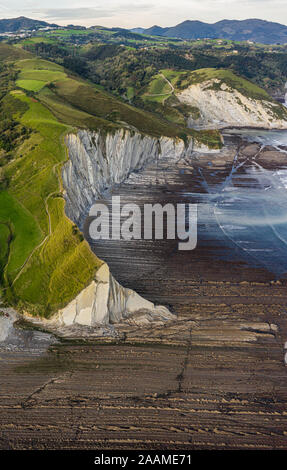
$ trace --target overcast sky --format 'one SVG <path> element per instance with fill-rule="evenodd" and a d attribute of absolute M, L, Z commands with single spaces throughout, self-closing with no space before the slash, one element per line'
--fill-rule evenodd
<path fill-rule="evenodd" d="M 25 16 L 65 25 L 72 23 L 89 26 L 97 24 L 107 26 L 136 27 L 140 26 L 147 27 L 157 24 L 161 26 L 172 26 L 187 19 L 205 21 L 211 23 L 223 19 L 236 19 L 259 18 L 287 24 L 287 0 L 158 0 L 154 1 L 148 0 L 68 0 L 22 0 L 0 0 L 0 18 L 10 18 L 20 16 Z"/>

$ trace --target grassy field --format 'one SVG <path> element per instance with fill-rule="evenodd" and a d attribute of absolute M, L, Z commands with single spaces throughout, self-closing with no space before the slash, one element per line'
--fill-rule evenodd
<path fill-rule="evenodd" d="M 0 223 L 0 294 L 1 292 L 1 286 L 4 282 L 3 280 L 4 276 L 4 272 L 7 261 L 9 254 L 10 236 L 10 232 L 9 225 L 3 221 L 1 222 Z"/>
<path fill-rule="evenodd" d="M 185 126 L 187 116 L 177 105 L 176 101 L 178 101 L 175 96 L 173 88 L 180 77 L 185 74 L 185 72 L 173 70 L 174 69 L 162 69 L 158 74 L 154 76 L 148 86 L 141 95 L 144 102 L 154 103 L 154 107 L 155 111 L 162 115 L 165 119 L 180 126 Z"/>
<path fill-rule="evenodd" d="M 244 95 L 256 99 L 260 99 L 271 100 L 271 99 L 267 92 L 253 83 L 243 78 L 236 75 L 231 71 L 227 69 L 222 69 L 206 68 L 204 69 L 200 69 L 192 72 L 188 71 L 178 71 L 170 69 L 164 69 L 160 71 L 160 73 L 154 76 L 147 89 L 143 95 L 143 99 L 151 100 L 163 103 L 168 96 L 172 95 L 170 87 L 163 76 L 174 86 L 176 92 L 180 91 L 191 85 L 215 79 L 219 80 L 220 82 L 217 86 L 224 82 L 231 88 L 237 89 L 239 91 Z M 215 84 L 213 88 L 217 88 Z"/>
<path fill-rule="evenodd" d="M 64 29 L 62 30 L 60 29 L 49 31 L 45 34 L 48 36 L 54 37 L 52 36 L 62 37 L 74 35 L 88 35 L 93 34 L 93 30 L 82 30 L 74 29 L 70 28 L 72 29 Z"/>
<path fill-rule="evenodd" d="M 181 71 L 170 69 L 163 69 L 153 77 L 149 84 L 140 94 L 141 99 L 148 105 L 148 109 L 152 108 L 152 110 L 162 116 L 169 121 L 174 123 L 180 126 L 184 126 L 187 118 L 191 117 L 195 120 L 200 119 L 200 110 L 195 107 L 181 104 L 176 95 L 178 93 L 192 85 L 206 82 L 205 90 L 220 90 L 223 83 L 227 85 L 226 91 L 231 93 L 235 89 L 245 96 L 252 99 L 270 101 L 270 114 L 279 119 L 287 119 L 287 112 L 285 108 L 271 98 L 266 91 L 249 81 L 236 75 L 229 70 L 223 69 L 206 68 L 193 71 Z M 174 90 L 170 87 L 174 87 Z"/>
<path fill-rule="evenodd" d="M 109 130 L 122 127 L 123 123 L 135 127 L 141 132 L 157 136 L 165 135 L 175 137 L 181 133 L 183 129 L 176 129 L 165 120 L 158 118 L 151 114 L 120 101 L 103 90 L 75 77 L 68 76 L 61 66 L 39 59 L 19 60 L 17 66 L 21 68 L 16 85 L 26 90 L 38 92 L 37 97 L 44 105 L 50 109 L 59 120 L 73 126 Z M 130 95 L 135 91 L 131 88 Z M 192 131 L 186 130 L 191 135 Z M 46 86 L 51 84 L 50 89 Z M 168 88 L 171 87 L 165 82 Z"/>
<path fill-rule="evenodd" d="M 63 67 L 57 64 L 43 59 L 37 58 L 36 58 L 32 56 L 32 57 L 17 61 L 17 65 L 16 63 L 17 68 L 19 68 L 21 72 L 26 71 L 39 70 L 43 70 L 47 72 L 48 73 L 52 71 L 58 71 L 63 72 Z"/>
<path fill-rule="evenodd" d="M 178 78 L 186 73 L 185 71 L 181 71 L 170 69 L 164 69 L 160 71 L 172 84 L 174 86 Z"/>
<path fill-rule="evenodd" d="M 29 91 L 34 91 L 36 92 L 43 88 L 46 84 L 46 82 L 38 80 L 28 79 L 20 79 L 16 81 L 17 86 Z"/>
<path fill-rule="evenodd" d="M 60 68 L 54 67 L 50 68 L 46 61 L 39 60 L 38 63 L 33 60 L 24 61 L 19 64 L 21 69 L 21 71 L 18 76 L 18 80 L 16 82 L 17 86 L 26 90 L 36 92 L 40 91 L 43 87 L 56 80 L 66 77 L 66 75 Z"/>
<path fill-rule="evenodd" d="M 144 102 L 153 103 L 155 112 L 160 114 L 167 120 L 180 126 L 186 126 L 186 120 L 190 114 L 193 114 L 194 110 L 187 106 L 183 106 L 176 97 L 174 93 L 176 91 L 175 87 L 177 82 L 181 77 L 185 77 L 186 73 L 185 71 L 178 71 L 171 69 L 162 69 L 160 73 L 154 76 L 148 86 L 141 95 Z"/>
<path fill-rule="evenodd" d="M 0 233 L 2 232 L 2 236 L 0 235 L 0 239 L 5 240 L 6 237 L 4 252 L 8 251 L 7 226 L 9 225 L 14 235 L 13 239 L 10 245 L 10 258 L 5 271 L 5 277 L 12 281 L 22 263 L 23 264 L 35 245 L 40 242 L 43 235 L 43 233 L 32 214 L 11 194 L 7 191 L 0 191 L 0 218 L 1 222 L 0 227 Z"/>
<path fill-rule="evenodd" d="M 168 81 L 173 85 L 183 72 L 177 71 L 170 69 L 163 69 L 157 74 L 153 77 L 147 88 L 144 92 L 142 96 L 143 100 L 153 101 L 159 103 L 164 103 L 167 98 L 173 94 L 173 90 Z"/>

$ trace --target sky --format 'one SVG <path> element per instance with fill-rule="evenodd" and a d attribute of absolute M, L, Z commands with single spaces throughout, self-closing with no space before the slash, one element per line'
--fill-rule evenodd
<path fill-rule="evenodd" d="M 286 0 L 158 0 L 154 1 L 148 0 L 67 0 L 24 0 L 0 0 L 0 18 L 9 18 L 24 16 L 62 25 L 72 24 L 85 26 L 100 25 L 111 27 L 116 26 L 127 28 L 138 27 L 149 27 L 155 24 L 162 26 L 173 26 L 185 20 L 198 20 L 212 23 L 224 19 L 237 19 L 258 18 L 282 23 L 287 25 L 287 9 Z"/>

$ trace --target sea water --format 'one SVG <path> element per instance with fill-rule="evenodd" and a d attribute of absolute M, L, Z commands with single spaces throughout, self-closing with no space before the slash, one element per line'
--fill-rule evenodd
<path fill-rule="evenodd" d="M 276 169 L 268 170 L 251 159 L 245 167 L 236 164 L 225 180 L 209 190 L 207 195 L 202 196 L 202 203 L 209 205 L 208 217 L 206 217 L 207 210 L 202 216 L 202 220 L 206 219 L 226 237 L 226 243 L 233 244 L 237 252 L 249 265 L 265 268 L 279 277 L 287 273 L 287 152 L 286 155 L 286 168 L 281 166 Z M 287 146 L 287 131 L 276 131 L 243 130 L 229 129 L 225 134 L 238 135 L 250 142 L 257 142 L 263 145 L 270 145 L 280 150 L 280 146 Z"/>

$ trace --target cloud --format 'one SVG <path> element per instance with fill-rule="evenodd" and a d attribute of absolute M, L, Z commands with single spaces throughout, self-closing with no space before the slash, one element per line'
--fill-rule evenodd
<path fill-rule="evenodd" d="M 0 12 L 1 10 L 1 9 L 8 10 L 9 12 L 9 8 L 3 4 L 1 2 L 0 7 Z"/>
<path fill-rule="evenodd" d="M 33 13 L 41 15 L 41 17 L 48 19 L 58 19 L 73 20 L 88 19 L 106 17 L 112 17 L 122 13 L 145 11 L 152 9 L 154 5 L 148 4 L 132 4 L 120 3 L 116 5 L 112 4 L 105 8 L 99 7 L 90 7 L 68 8 L 62 8 L 40 9 L 34 10 Z"/>
<path fill-rule="evenodd" d="M 44 9 L 34 10 L 33 14 L 34 13 L 41 14 L 41 16 L 48 19 L 52 18 L 77 19 L 85 19 L 95 17 L 106 17 L 113 16 L 113 12 L 107 9 L 95 8 L 86 8 L 70 8 L 48 9 Z"/>

